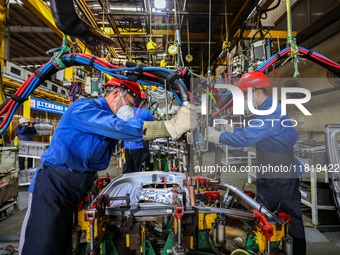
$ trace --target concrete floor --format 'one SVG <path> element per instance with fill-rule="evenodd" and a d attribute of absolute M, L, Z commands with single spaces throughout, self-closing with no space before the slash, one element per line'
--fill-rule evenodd
<path fill-rule="evenodd" d="M 309 208 L 303 207 L 307 244 L 307 255 L 317 255 L 321 254 L 330 255 L 340 254 L 340 224 L 337 220 L 335 214 L 328 215 L 326 210 L 325 214 L 320 213 L 320 222 L 323 223 L 323 217 L 326 219 L 324 224 L 316 227 L 311 223 L 310 212 Z M 20 187 L 18 202 L 19 211 L 13 212 L 9 209 L 6 211 L 11 215 L 7 219 L 0 221 L 0 254 L 11 254 L 6 251 L 2 252 L 6 245 L 11 245 L 18 248 L 18 241 L 19 241 L 21 225 L 27 209 L 27 196 L 28 198 L 27 186 L 24 187 Z M 230 183 L 241 189 L 243 188 L 255 191 L 256 180 L 251 184 L 247 184 L 247 173 L 222 173 L 222 181 Z M 99 173 L 100 176 L 104 176 L 108 173 L 111 178 L 117 176 L 115 164 L 115 158 L 113 158 L 108 169 Z M 209 161 L 214 160 L 214 155 L 210 153 L 204 155 L 205 160 L 203 162 L 205 165 L 209 165 Z M 12 254 L 18 254 L 16 251 Z M 246 162 L 241 163 L 246 165 Z"/>

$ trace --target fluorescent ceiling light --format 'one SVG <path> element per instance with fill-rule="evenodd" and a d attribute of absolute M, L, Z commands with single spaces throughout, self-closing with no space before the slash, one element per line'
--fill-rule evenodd
<path fill-rule="evenodd" d="M 155 0 L 154 3 L 154 7 L 157 9 L 165 9 L 166 5 L 166 1 L 164 0 Z"/>

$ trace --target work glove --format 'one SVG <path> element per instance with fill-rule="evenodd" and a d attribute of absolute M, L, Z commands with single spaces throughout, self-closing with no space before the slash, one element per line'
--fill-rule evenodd
<path fill-rule="evenodd" d="M 216 144 L 220 144 L 219 140 L 221 133 L 222 132 L 216 131 L 217 130 L 213 127 L 208 127 L 208 141 L 213 143 Z"/>
<path fill-rule="evenodd" d="M 230 124 L 223 124 L 223 125 L 225 132 L 235 133 L 234 132 L 234 127 Z"/>
<path fill-rule="evenodd" d="M 145 121 L 143 129 L 144 130 L 143 135 L 143 140 L 152 140 L 158 138 L 170 136 L 175 140 L 181 137 L 183 133 L 194 130 L 197 126 L 198 122 L 196 121 L 198 116 L 197 111 L 199 111 L 195 105 L 189 104 L 190 105 L 183 106 L 178 109 L 175 117 L 169 120 L 163 121 L 157 121 L 153 122 Z"/>
<path fill-rule="evenodd" d="M 164 122 L 165 127 L 170 135 L 172 139 L 176 140 L 181 137 L 184 133 L 188 131 L 192 131 L 197 127 L 198 123 L 197 118 L 198 120 L 197 108 L 196 106 L 192 104 L 187 104 L 189 105 L 181 106 L 177 111 L 177 113 L 175 117 L 169 120 L 165 121 Z"/>

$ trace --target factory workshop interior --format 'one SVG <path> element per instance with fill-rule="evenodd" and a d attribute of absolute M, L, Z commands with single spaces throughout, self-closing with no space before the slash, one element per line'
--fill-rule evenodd
<path fill-rule="evenodd" d="M 265 254 L 302 255 L 340 255 L 340 1 L 336 0 L 23 0 L 0 0 L 0 254 L 45 255 L 172 255 L 201 254 L 216 255 Z"/>

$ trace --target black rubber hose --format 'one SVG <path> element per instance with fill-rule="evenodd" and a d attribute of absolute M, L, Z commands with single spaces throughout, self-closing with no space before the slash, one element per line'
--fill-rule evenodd
<path fill-rule="evenodd" d="M 230 94 L 226 96 L 222 99 L 222 104 L 219 106 L 220 108 L 227 104 L 228 102 L 229 104 L 229 101 L 233 98 L 232 94 Z"/>
<path fill-rule="evenodd" d="M 179 79 L 176 79 L 172 82 L 170 82 L 170 87 L 179 91 L 180 96 L 183 103 L 185 102 L 189 102 L 189 99 L 188 94 L 186 90 L 182 84 Z M 168 79 L 172 74 L 168 74 L 167 72 L 157 71 L 152 71 L 153 74 L 158 76 L 164 79 L 168 80 Z M 126 67 L 136 67 L 137 63 L 133 62 L 126 62 Z M 145 80 L 149 80 L 151 79 L 147 76 L 143 76 L 145 77 Z M 149 67 L 147 66 L 145 65 L 145 67 Z"/>
<path fill-rule="evenodd" d="M 57 27 L 64 33 L 68 35 L 78 37 L 76 36 L 81 36 L 85 33 L 84 32 L 88 30 L 88 26 L 89 26 L 86 22 L 81 19 L 80 19 L 75 10 L 74 4 L 73 1 L 67 0 L 52 0 L 50 2 L 51 4 L 51 8 L 54 19 Z"/>
<path fill-rule="evenodd" d="M 77 15 L 73 1 L 67 0 L 51 0 L 50 2 L 53 16 L 57 27 L 65 34 L 85 40 L 87 44 L 94 46 L 99 44 L 110 45 L 114 45 L 114 41 L 110 38 L 102 34 L 102 32 L 96 28 L 90 25 L 83 20 Z"/>
<path fill-rule="evenodd" d="M 276 4 L 276 5 L 271 8 L 265 9 L 267 10 L 263 10 L 264 12 L 268 12 L 273 10 L 277 8 L 280 4 L 281 0 L 278 0 Z"/>
<path fill-rule="evenodd" d="M 130 76 L 129 72 L 128 75 L 129 76 L 134 78 L 132 80 L 136 81 L 137 80 L 145 80 L 161 84 L 164 84 L 164 79 L 160 77 L 159 78 L 155 78 L 151 77 L 141 74 L 134 73 Z M 170 89 L 168 88 L 167 88 L 168 90 Z"/>

